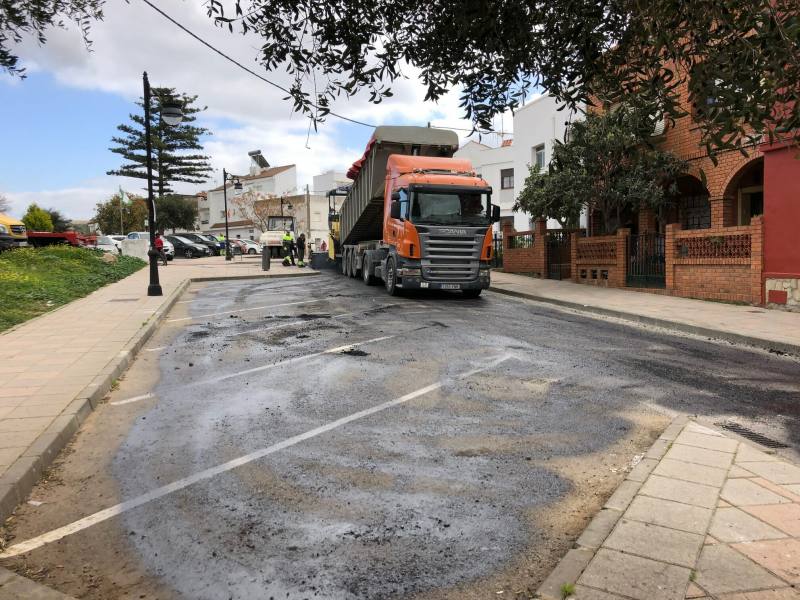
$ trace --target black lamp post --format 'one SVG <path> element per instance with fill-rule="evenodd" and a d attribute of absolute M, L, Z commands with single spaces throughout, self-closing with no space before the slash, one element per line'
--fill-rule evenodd
<path fill-rule="evenodd" d="M 225 224 L 226 261 L 232 260 L 232 256 L 230 248 L 228 214 L 227 197 L 227 184 L 229 180 L 234 182 L 234 190 L 237 192 L 243 189 L 241 182 L 238 177 L 227 172 L 225 168 L 223 168 L 223 194 L 224 202 Z"/>
<path fill-rule="evenodd" d="M 281 196 L 280 200 L 281 204 L 281 217 L 285 216 L 284 215 L 283 209 L 284 203 L 284 196 Z M 287 207 L 290 211 L 293 209 L 293 205 L 287 201 L 286 202 Z"/>
<path fill-rule="evenodd" d="M 148 296 L 159 296 L 163 294 L 158 275 L 158 258 L 159 254 L 155 246 L 156 233 L 155 228 L 155 212 L 152 170 L 152 146 L 150 120 L 150 107 L 151 93 L 147 72 L 143 72 L 143 81 L 144 120 L 146 151 L 146 164 L 148 195 L 148 225 L 150 241 L 148 253 L 150 270 L 150 280 L 148 288 Z M 180 123 L 183 117 L 181 104 L 173 100 L 164 100 L 161 105 L 160 112 L 160 118 L 169 125 L 176 125 Z"/>

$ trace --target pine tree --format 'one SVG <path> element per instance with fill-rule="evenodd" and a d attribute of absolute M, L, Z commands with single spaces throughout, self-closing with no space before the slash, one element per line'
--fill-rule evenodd
<path fill-rule="evenodd" d="M 198 97 L 178 93 L 172 88 L 152 88 L 151 101 L 151 135 L 154 185 L 157 198 L 174 192 L 172 184 L 176 182 L 203 183 L 209 179 L 212 169 L 208 156 L 197 152 L 203 150 L 200 137 L 212 133 L 207 129 L 193 125 L 196 120 L 196 114 L 207 109 L 194 106 Z M 122 156 L 125 162 L 117 169 L 108 171 L 106 174 L 146 179 L 146 144 L 144 132 L 144 118 L 143 114 L 129 114 L 131 123 L 122 123 L 116 128 L 125 135 L 112 137 L 112 143 L 116 144 L 111 151 Z M 160 117 L 161 102 L 168 99 L 178 99 L 183 106 L 183 121 L 177 126 L 166 125 Z M 141 98 L 136 104 L 143 109 L 145 104 Z"/>

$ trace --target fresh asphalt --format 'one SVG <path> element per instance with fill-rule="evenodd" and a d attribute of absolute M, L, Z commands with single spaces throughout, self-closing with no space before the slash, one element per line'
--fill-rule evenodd
<path fill-rule="evenodd" d="M 124 538 L 121 563 L 131 560 L 160 586 L 149 598 L 330 598 L 355 599 L 428 597 L 506 572 L 535 547 L 547 554 L 546 511 L 561 506 L 571 494 L 585 493 L 567 474 L 592 468 L 594 458 L 615 451 L 649 420 L 660 425 L 676 413 L 692 414 L 712 422 L 734 420 L 795 449 L 800 447 L 800 364 L 792 358 L 601 319 L 488 293 L 474 301 L 443 293 L 391 298 L 380 288 L 328 273 L 313 278 L 220 283 L 201 288 L 166 321 L 177 332 L 162 346 L 151 346 L 160 374 L 158 383 L 131 396 L 119 390 L 97 416 L 130 410 L 108 460 L 105 476 L 113 482 L 120 507 L 101 515 L 96 497 L 84 507 L 76 491 L 74 519 L 51 517 L 46 528 L 26 506 L 10 545 L 34 541 L 24 555 L 25 565 L 43 562 L 50 547 L 91 563 L 98 542 L 84 543 L 99 531 Z"/>

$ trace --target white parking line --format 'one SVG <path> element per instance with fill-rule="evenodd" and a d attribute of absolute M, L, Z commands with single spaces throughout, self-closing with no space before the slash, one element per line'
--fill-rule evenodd
<path fill-rule="evenodd" d="M 109 404 L 114 406 L 127 404 L 151 398 L 155 396 L 154 392 L 132 397 L 122 400 L 117 401 L 109 402 Z"/>
<path fill-rule="evenodd" d="M 400 397 L 338 419 L 304 433 L 294 436 L 275 444 L 183 478 L 134 498 L 128 500 L 26 541 L 12 545 L 0 554 L 0 558 L 9 558 L 26 553 L 58 540 L 174 492 L 181 490 L 193 484 L 213 477 L 313 438 L 352 422 L 410 401 L 440 388 L 449 381 L 445 379 L 418 389 Z M 455 376 L 451 380 L 463 379 L 495 367 L 513 356 L 505 354 L 477 368 Z"/>
<path fill-rule="evenodd" d="M 179 318 L 168 319 L 167 322 L 177 322 L 191 320 L 236 313 L 250 311 L 297 305 L 312 303 L 324 302 L 328 299 L 317 299 L 313 300 L 286 303 L 266 305 L 248 308 L 231 310 L 194 316 Z"/>
<path fill-rule="evenodd" d="M 166 349 L 168 347 L 166 346 L 160 346 L 162 347 L 149 348 L 145 349 L 145 351 L 150 352 L 154 352 Z"/>
<path fill-rule="evenodd" d="M 278 367 L 329 354 L 337 354 L 361 346 L 397 337 L 394 335 L 374 338 L 314 353 L 302 355 L 274 363 L 252 368 L 207 379 L 191 382 L 181 387 L 201 385 L 211 383 L 216 383 L 237 377 Z M 155 396 L 154 392 L 141 395 L 112 402 L 108 404 L 115 406 L 123 405 L 151 398 Z"/>

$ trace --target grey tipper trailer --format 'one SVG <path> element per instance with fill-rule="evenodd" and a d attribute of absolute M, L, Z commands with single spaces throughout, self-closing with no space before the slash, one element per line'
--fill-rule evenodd
<path fill-rule="evenodd" d="M 399 126 L 379 126 L 375 130 L 370 144 L 350 190 L 340 209 L 340 244 L 356 244 L 369 240 L 380 241 L 383 235 L 383 218 L 386 169 L 388 157 L 392 154 L 445 157 L 452 157 L 460 144 L 456 132 L 448 130 L 423 127 Z"/>

